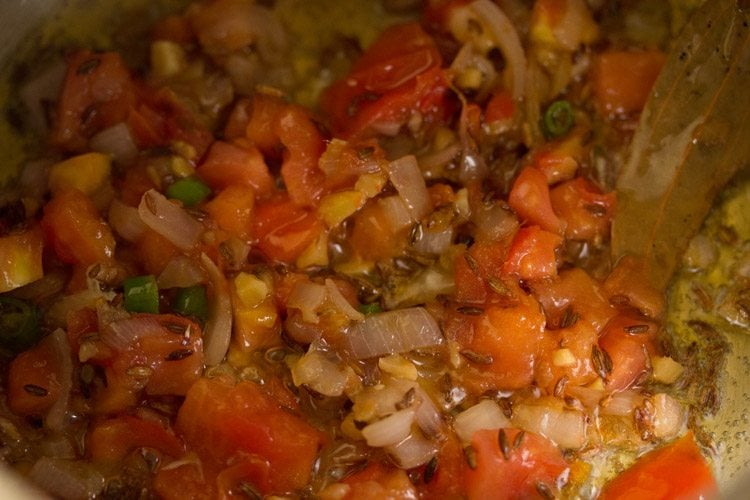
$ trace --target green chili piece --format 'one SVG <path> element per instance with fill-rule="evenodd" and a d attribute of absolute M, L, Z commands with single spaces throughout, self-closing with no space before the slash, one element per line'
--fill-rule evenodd
<path fill-rule="evenodd" d="M 40 324 L 41 313 L 35 304 L 9 295 L 0 295 L 0 346 L 15 353 L 21 352 L 33 346 L 42 336 Z"/>
<path fill-rule="evenodd" d="M 196 318 L 202 322 L 205 322 L 208 316 L 208 300 L 205 286 L 199 285 L 190 287 L 182 288 L 177 292 L 173 305 L 173 310 L 179 314 L 185 316 L 191 316 Z"/>
<path fill-rule="evenodd" d="M 193 207 L 205 199 L 211 193 L 211 189 L 199 179 L 195 177 L 187 177 L 178 180 L 172 184 L 167 189 L 166 194 L 168 198 L 180 200 L 186 207 Z"/>
<path fill-rule="evenodd" d="M 159 292 L 155 277 L 152 275 L 145 275 L 125 279 L 123 283 L 124 289 L 124 306 L 127 311 L 132 312 L 154 313 L 155 314 L 159 312 Z"/>
<path fill-rule="evenodd" d="M 552 103 L 545 112 L 543 118 L 543 131 L 548 138 L 557 138 L 563 136 L 571 129 L 574 124 L 574 112 L 570 103 L 566 100 L 559 100 Z"/>
<path fill-rule="evenodd" d="M 359 311 L 363 314 L 368 315 L 378 313 L 383 311 L 379 303 L 371 303 L 369 304 L 363 304 L 359 306 Z"/>

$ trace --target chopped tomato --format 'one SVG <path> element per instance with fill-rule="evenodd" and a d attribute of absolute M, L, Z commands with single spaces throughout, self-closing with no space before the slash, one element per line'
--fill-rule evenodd
<path fill-rule="evenodd" d="M 600 497 L 604 500 L 633 500 L 647 499 L 651 500 L 680 498 L 685 499 L 709 499 L 718 497 L 718 488 L 711 470 L 701 453 L 691 431 L 683 437 L 643 456 L 633 466 L 621 473 L 604 487 Z"/>
<path fill-rule="evenodd" d="M 239 185 L 227 187 L 218 193 L 214 199 L 205 204 L 203 210 L 210 215 L 220 228 L 243 240 L 251 239 L 255 200 L 255 192 L 253 188 Z"/>
<path fill-rule="evenodd" d="M 463 320 L 463 331 L 458 332 L 457 341 L 468 362 L 464 373 L 464 380 L 479 392 L 492 388 L 507 390 L 522 388 L 530 384 L 534 377 L 534 366 L 539 350 L 545 327 L 545 318 L 536 300 L 519 289 L 515 294 L 518 303 L 508 306 L 493 305 L 485 308 L 484 313 L 478 316 L 466 316 Z"/>
<path fill-rule="evenodd" d="M 516 234 L 510 247 L 507 258 L 503 266 L 503 273 L 517 276 L 523 280 L 539 280 L 551 278 L 557 276 L 557 267 L 556 250 L 563 242 L 562 237 L 557 234 L 542 230 L 537 226 L 521 227 Z"/>
<path fill-rule="evenodd" d="M 253 229 L 253 233 L 258 240 L 258 247 L 271 259 L 286 262 L 293 262 L 315 239 L 323 229 L 323 225 L 314 211 L 299 206 L 291 201 L 287 195 L 281 194 L 269 200 L 257 204 Z"/>
<path fill-rule="evenodd" d="M 508 121 L 512 119 L 516 109 L 516 105 L 510 92 L 507 89 L 501 88 L 495 91 L 485 107 L 484 118 L 485 123 L 490 125 Z"/>
<path fill-rule="evenodd" d="M 318 161 L 325 148 L 324 138 L 304 109 L 300 107 L 289 105 L 278 114 L 272 128 L 285 149 L 281 169 L 281 175 L 291 200 L 299 206 L 315 206 L 324 190 L 324 174 L 318 167 Z"/>
<path fill-rule="evenodd" d="M 616 313 L 616 309 L 609 303 L 608 299 L 599 283 L 592 278 L 584 271 L 578 268 L 562 270 L 555 280 L 544 282 L 537 282 L 530 284 L 534 294 L 543 307 L 547 318 L 548 325 L 557 328 L 566 321 L 564 317 L 568 315 L 568 320 L 574 316 L 579 321 L 585 321 L 591 324 L 598 333 Z"/>
<path fill-rule="evenodd" d="M 244 136 L 254 143 L 264 154 L 271 155 L 277 154 L 280 143 L 278 133 L 274 125 L 283 111 L 287 108 L 288 104 L 278 96 L 257 92 L 252 97 L 250 109 L 244 131 Z"/>
<path fill-rule="evenodd" d="M 121 415 L 117 417 L 100 421 L 94 424 L 87 437 L 87 448 L 94 460 L 121 460 L 134 450 L 140 448 L 147 447 L 174 458 L 180 457 L 183 453 L 183 445 L 177 437 L 160 423 L 154 420 L 148 420 L 128 415 Z"/>
<path fill-rule="evenodd" d="M 0 238 L 0 280 L 0 293 L 9 291 L 42 278 L 44 273 L 42 264 L 43 244 L 43 234 L 38 225 L 33 225 L 32 227 L 23 231 L 8 234 Z"/>
<path fill-rule="evenodd" d="M 476 303 L 495 302 L 506 299 L 503 288 L 507 285 L 503 282 L 502 269 L 508 250 L 503 242 L 486 243 L 482 242 L 477 242 L 464 253 L 457 254 L 454 260 L 454 279 L 456 286 L 455 296 L 457 301 L 467 303 Z"/>
<path fill-rule="evenodd" d="M 536 168 L 527 166 L 520 173 L 514 183 L 508 198 L 508 204 L 518 216 L 522 223 L 539 226 L 546 231 L 558 234 L 564 234 L 565 224 L 558 217 L 553 210 L 550 198 L 550 192 L 546 176 Z"/>
<path fill-rule="evenodd" d="M 61 366 L 50 336 L 47 336 L 30 349 L 21 353 L 11 361 L 7 374 L 7 396 L 10 410 L 19 415 L 28 416 L 39 418 L 43 417 L 59 397 L 61 390 Z"/>
<path fill-rule="evenodd" d="M 215 485 L 210 479 L 210 473 L 199 460 L 191 461 L 184 460 L 178 464 L 174 462 L 168 467 L 158 467 L 153 480 L 153 489 L 159 497 L 165 500 L 212 500 L 217 498 Z"/>
<path fill-rule="evenodd" d="M 158 187 L 148 174 L 147 168 L 147 164 L 144 162 L 132 166 L 127 169 L 124 176 L 116 186 L 119 191 L 122 202 L 129 206 L 138 207 L 144 193 L 151 189 L 158 189 Z"/>
<path fill-rule="evenodd" d="M 354 252 L 364 260 L 377 260 L 389 258 L 398 254 L 407 245 L 405 228 L 395 228 L 389 221 L 385 205 L 377 201 L 368 202 L 359 212 L 354 215 L 352 233 L 349 241 Z"/>
<path fill-rule="evenodd" d="M 604 194 L 592 182 L 578 176 L 573 180 L 563 183 L 551 190 L 550 195 L 552 206 L 555 212 L 565 224 L 565 237 L 574 240 L 586 240 L 600 242 L 609 238 L 610 227 L 616 203 L 616 196 L 614 192 Z"/>
<path fill-rule="evenodd" d="M 57 147 L 76 152 L 85 150 L 89 138 L 99 131 L 125 120 L 130 109 L 136 103 L 136 90 L 129 71 L 118 53 L 105 53 L 97 54 L 85 49 L 72 55 L 67 62 L 67 70 L 57 107 L 57 113 L 52 133 L 52 143 Z"/>
<path fill-rule="evenodd" d="M 524 432 L 517 429 L 503 429 L 499 430 L 481 430 L 476 432 L 471 441 L 476 467 L 467 469 L 464 481 L 469 499 L 485 500 L 489 498 L 498 499 L 534 498 L 540 495 L 540 489 L 544 488 L 551 494 L 555 494 L 560 477 L 566 472 L 568 466 L 557 446 L 549 440 L 540 435 L 530 432 Z M 507 458 L 500 446 L 500 432 L 504 433 L 504 442 L 508 443 Z M 516 447 L 516 440 L 521 432 L 520 444 Z"/>
<path fill-rule="evenodd" d="M 350 500 L 379 500 L 389 498 L 417 498 L 416 489 L 403 469 L 388 468 L 376 462 L 371 462 L 365 469 L 346 478 L 343 483 L 349 486 L 347 493 L 343 498 Z"/>
<path fill-rule="evenodd" d="M 421 497 L 430 500 L 463 498 L 464 494 L 462 480 L 468 468 L 461 443 L 455 433 L 449 433 L 443 442 L 433 464 L 429 463 L 422 468 L 422 478 L 423 484 L 420 489 Z"/>
<path fill-rule="evenodd" d="M 648 271 L 644 261 L 636 257 L 627 255 L 620 259 L 604 282 L 604 290 L 611 302 L 620 304 L 624 303 L 636 308 L 645 314 L 653 318 L 659 318 L 664 311 L 665 303 L 664 294 L 650 285 Z"/>
<path fill-rule="evenodd" d="M 150 228 L 146 228 L 134 246 L 134 251 L 138 258 L 138 263 L 146 273 L 158 276 L 164 269 L 171 260 L 179 254 L 179 249 L 172 243 L 163 236 Z"/>
<path fill-rule="evenodd" d="M 324 93 L 321 106 L 331 117 L 334 132 L 346 138 L 372 135 L 384 131 L 393 134 L 417 111 L 427 123 L 441 120 L 447 111 L 448 80 L 440 66 L 442 61 L 434 41 L 416 22 L 390 27 L 370 46 L 345 78 L 336 82 Z"/>
<path fill-rule="evenodd" d="M 530 163 L 545 175 L 548 184 L 551 185 L 559 182 L 573 179 L 580 163 L 585 159 L 589 149 L 584 144 L 584 140 L 587 130 L 582 127 L 578 127 L 562 138 L 554 141 L 548 142 L 532 153 Z"/>
<path fill-rule="evenodd" d="M 606 115 L 629 114 L 640 112 L 647 100 L 664 63 L 666 58 L 665 54 L 659 51 L 634 51 L 630 52 L 613 50 L 595 56 L 593 67 L 593 84 L 594 94 L 599 110 Z"/>
<path fill-rule="evenodd" d="M 535 379 L 538 386 L 547 390 L 548 394 L 553 394 L 561 379 L 565 378 L 565 387 L 585 385 L 596 380 L 598 376 L 592 363 L 592 347 L 597 344 L 598 338 L 597 332 L 587 321 L 576 321 L 574 324 L 563 329 L 547 331 L 544 337 L 539 357 L 535 367 Z"/>
<path fill-rule="evenodd" d="M 304 487 L 309 481 L 318 451 L 324 440 L 323 435 L 299 417 L 283 409 L 257 385 L 251 382 L 240 382 L 236 384 L 222 378 L 202 378 L 193 385 L 179 411 L 176 424 L 191 449 L 195 450 L 203 460 L 220 468 L 225 468 L 235 460 L 254 457 L 269 464 L 267 472 L 251 479 L 251 483 L 264 494 L 289 492 Z"/>
<path fill-rule="evenodd" d="M 81 340 L 86 334 L 93 333 L 98 331 L 98 316 L 96 310 L 89 307 L 85 307 L 77 310 L 69 311 L 66 316 L 66 331 L 71 347 L 71 352 L 78 353 L 80 348 Z"/>
<path fill-rule="evenodd" d="M 64 262 L 88 265 L 107 262 L 113 258 L 115 246 L 115 241 L 110 228 L 100 217 L 92 201 L 77 189 L 59 191 L 44 207 L 44 215 L 41 222 L 42 226 L 58 257 Z"/>
<path fill-rule="evenodd" d="M 630 314 L 620 314 L 608 322 L 599 338 L 599 347 L 611 361 L 611 372 L 607 374 L 605 381 L 606 388 L 611 391 L 617 391 L 626 389 L 638 381 L 649 369 L 649 354 L 654 351 L 654 341 L 659 325 L 645 318 Z"/>
<path fill-rule="evenodd" d="M 231 143 L 220 141 L 215 141 L 203 161 L 196 170 L 199 176 L 210 186 L 215 190 L 219 190 L 232 186 L 242 186 L 254 188 L 257 198 L 268 198 L 274 190 L 274 182 L 263 157 L 259 150 L 253 145 L 245 141 L 238 141 Z"/>

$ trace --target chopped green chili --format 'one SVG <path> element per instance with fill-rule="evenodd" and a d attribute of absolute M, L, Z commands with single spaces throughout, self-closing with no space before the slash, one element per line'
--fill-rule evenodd
<path fill-rule="evenodd" d="M 40 325 L 41 314 L 36 304 L 8 295 L 0 295 L 0 346 L 15 353 L 23 351 L 34 345 L 42 336 Z"/>
<path fill-rule="evenodd" d="M 574 124 L 574 112 L 570 103 L 566 100 L 559 100 L 552 103 L 545 112 L 543 118 L 542 123 L 544 134 L 549 138 L 557 138 L 563 136 L 571 129 Z"/>
<path fill-rule="evenodd" d="M 177 293 L 172 306 L 174 311 L 181 315 L 194 317 L 204 323 L 208 316 L 208 300 L 205 286 L 199 285 L 190 287 L 181 288 Z"/>
<path fill-rule="evenodd" d="M 211 189 L 199 179 L 195 177 L 187 177 L 178 180 L 172 184 L 167 189 L 166 194 L 168 198 L 180 200 L 186 207 L 193 207 L 205 199 L 211 193 Z"/>
<path fill-rule="evenodd" d="M 124 306 L 127 311 L 132 312 L 159 313 L 159 292 L 155 277 L 152 275 L 145 275 L 125 279 L 123 283 L 124 289 Z"/>
<path fill-rule="evenodd" d="M 383 311 L 379 303 L 371 303 L 369 304 L 363 304 L 359 306 L 359 311 L 363 314 L 368 315 L 378 313 Z"/>

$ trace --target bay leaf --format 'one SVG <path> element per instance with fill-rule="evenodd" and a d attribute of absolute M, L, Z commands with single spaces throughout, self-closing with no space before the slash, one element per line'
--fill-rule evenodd
<path fill-rule="evenodd" d="M 644 109 L 630 148 L 629 156 L 617 180 L 618 204 L 612 228 L 612 251 L 615 259 L 627 254 L 643 257 L 647 263 L 653 285 L 661 289 L 668 284 L 690 239 L 700 227 L 716 196 L 737 171 L 749 168 L 750 159 L 750 12 L 740 6 L 736 0 L 712 0 L 696 11 L 676 41 Z"/>

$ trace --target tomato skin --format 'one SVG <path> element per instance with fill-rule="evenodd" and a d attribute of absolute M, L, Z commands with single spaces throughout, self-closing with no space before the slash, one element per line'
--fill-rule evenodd
<path fill-rule="evenodd" d="M 241 382 L 234 384 L 229 380 L 218 378 L 210 379 L 202 378 L 191 387 L 178 414 L 176 427 L 190 446 L 204 460 L 223 470 L 236 459 L 244 457 L 256 457 L 269 463 L 267 479 L 263 484 L 254 484 L 264 493 L 282 493 L 304 487 L 309 482 L 313 464 L 324 439 L 323 435 L 299 417 L 282 409 L 253 382 Z"/>
<path fill-rule="evenodd" d="M 537 225 L 546 231 L 562 235 L 565 230 L 565 223 L 558 218 L 553 209 L 550 198 L 550 192 L 546 176 L 536 168 L 528 166 L 523 168 L 514 183 L 508 198 L 508 204 L 518 216 L 522 223 L 529 225 Z"/>
<path fill-rule="evenodd" d="M 57 107 L 57 117 L 52 132 L 52 144 L 68 151 L 85 151 L 89 138 L 97 132 L 125 120 L 130 109 L 136 103 L 136 89 L 126 66 L 118 53 L 105 53 L 97 54 L 87 50 L 82 50 L 72 55 L 67 62 L 67 70 Z"/>
<path fill-rule="evenodd" d="M 152 448 L 166 455 L 177 458 L 183 454 L 184 448 L 179 439 L 159 422 L 144 419 L 128 415 L 122 415 L 97 422 L 87 435 L 87 448 L 93 460 L 110 460 L 115 461 L 124 459 L 130 452 L 138 448 L 145 447 Z"/>
<path fill-rule="evenodd" d="M 113 258 L 115 246 L 115 241 L 110 228 L 99 216 L 98 212 L 90 199 L 81 192 L 75 189 L 59 191 L 44 207 L 44 215 L 42 219 L 42 226 L 60 260 L 67 263 L 88 265 L 107 262 Z"/>
<path fill-rule="evenodd" d="M 541 280 L 555 277 L 557 273 L 557 261 L 555 251 L 563 242 L 563 238 L 557 234 L 542 230 L 538 226 L 522 227 L 517 233 L 510 247 L 507 258 L 503 266 L 503 273 L 517 276 L 523 280 Z"/>
<path fill-rule="evenodd" d="M 472 438 L 471 444 L 475 452 L 476 468 L 468 468 L 464 478 L 467 495 L 470 500 L 533 498 L 539 496 L 537 483 L 544 483 L 551 491 L 555 491 L 558 478 L 569 468 L 559 449 L 549 440 L 535 433 L 524 432 L 519 448 L 513 446 L 514 440 L 521 431 L 517 429 L 504 429 L 500 430 L 481 430 L 476 432 Z M 504 432 L 510 447 L 507 460 L 499 448 L 499 432 Z"/>
<path fill-rule="evenodd" d="M 615 192 L 604 194 L 590 181 L 579 177 L 553 188 L 549 194 L 554 211 L 565 224 L 565 237 L 574 240 L 586 240 L 598 242 L 608 239 L 610 227 L 616 204 L 616 197 Z"/>
<path fill-rule="evenodd" d="M 703 457 L 696 443 L 692 431 L 684 436 L 667 445 L 642 456 L 634 465 L 620 474 L 603 488 L 600 498 L 604 500 L 639 500 L 644 499 L 653 500 L 678 498 L 683 499 L 705 499 L 718 498 L 718 486 L 710 468 Z"/>
<path fill-rule="evenodd" d="M 654 341 L 658 328 L 657 323 L 633 314 L 624 313 L 616 316 L 609 321 L 603 330 L 599 340 L 599 347 L 608 354 L 612 362 L 612 371 L 608 375 L 605 381 L 605 387 L 611 391 L 624 390 L 634 384 L 649 368 L 649 353 L 654 351 Z"/>
<path fill-rule="evenodd" d="M 323 229 L 323 224 L 319 219 L 314 211 L 299 206 L 290 200 L 286 194 L 281 194 L 271 199 L 256 205 L 255 218 L 252 231 L 258 241 L 258 246 L 269 259 L 292 263 L 315 239 Z"/>

